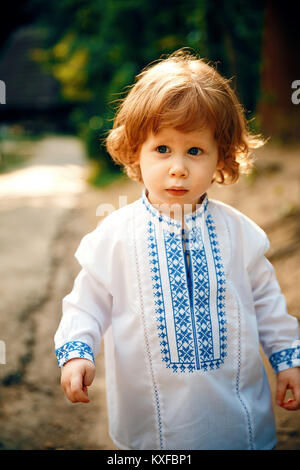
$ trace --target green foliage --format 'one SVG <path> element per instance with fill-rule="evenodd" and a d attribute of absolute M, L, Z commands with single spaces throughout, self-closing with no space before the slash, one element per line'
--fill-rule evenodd
<path fill-rule="evenodd" d="M 149 63 L 182 47 L 189 47 L 201 55 L 221 63 L 220 71 L 229 77 L 236 73 L 238 78 L 238 90 L 247 109 L 254 110 L 256 100 L 258 75 L 262 9 L 257 2 L 231 0 L 225 4 L 199 0 L 82 0 L 49 0 L 46 4 L 40 0 L 31 0 L 35 6 L 41 8 L 42 14 L 39 21 L 48 32 L 46 49 L 35 51 L 36 59 L 49 68 L 62 85 L 63 100 L 74 103 L 74 110 L 71 117 L 85 143 L 89 156 L 100 162 L 112 172 L 118 171 L 100 143 L 107 131 L 111 127 L 116 105 L 133 82 L 136 74 Z"/>
<path fill-rule="evenodd" d="M 262 37 L 264 13 L 264 3 L 260 0 L 230 0 L 229 2 L 219 2 L 217 13 L 214 2 L 207 1 L 207 31 L 208 55 L 214 61 L 219 62 L 218 70 L 227 77 L 233 77 L 233 83 L 240 100 L 243 104 L 248 116 L 253 116 L 258 98 L 261 61 L 261 55 Z"/>
<path fill-rule="evenodd" d="M 21 165 L 27 160 L 24 156 L 16 153 L 10 152 L 8 152 L 4 153 L 0 152 L 0 174 L 5 173 L 19 167 Z"/>
<path fill-rule="evenodd" d="M 0 174 L 9 172 L 13 170 L 21 167 L 27 164 L 27 163 L 32 157 L 32 143 L 40 138 L 40 135 L 36 134 L 34 135 L 27 131 L 20 125 L 16 124 L 9 126 L 3 124 L 0 127 Z"/>

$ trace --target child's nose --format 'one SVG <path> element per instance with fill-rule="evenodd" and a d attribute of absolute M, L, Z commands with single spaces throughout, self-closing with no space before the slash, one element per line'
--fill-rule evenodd
<path fill-rule="evenodd" d="M 188 176 L 188 169 L 182 164 L 178 162 L 178 163 L 172 165 L 169 170 L 169 175 L 172 176 L 178 177 L 182 177 L 184 178 Z"/>

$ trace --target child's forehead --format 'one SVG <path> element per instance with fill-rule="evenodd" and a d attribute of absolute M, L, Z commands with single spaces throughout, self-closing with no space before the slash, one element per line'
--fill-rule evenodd
<path fill-rule="evenodd" d="M 212 139 L 213 137 L 213 131 L 210 126 L 204 126 L 202 125 L 195 129 L 189 130 L 185 130 L 179 129 L 172 127 L 164 127 L 159 129 L 155 132 L 151 131 L 148 133 L 147 140 L 156 140 L 154 141 L 161 140 L 176 141 L 178 140 L 186 142 L 192 142 L 194 141 Z"/>

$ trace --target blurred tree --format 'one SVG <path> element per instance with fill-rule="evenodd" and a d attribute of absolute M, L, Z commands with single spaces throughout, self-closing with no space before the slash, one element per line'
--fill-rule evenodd
<path fill-rule="evenodd" d="M 31 0 L 31 5 L 42 11 L 38 23 L 47 30 L 47 48 L 35 51 L 35 58 L 51 71 L 61 81 L 64 100 L 73 102 L 75 106 L 71 118 L 87 145 L 89 155 L 102 163 L 102 168 L 114 169 L 115 165 L 107 156 L 100 144 L 100 139 L 110 127 L 115 110 L 115 105 L 132 83 L 136 74 L 147 64 L 182 47 L 190 47 L 201 55 L 219 63 L 219 70 L 227 77 L 236 76 L 234 84 L 247 110 L 254 114 L 258 88 L 258 72 L 260 64 L 260 47 L 263 11 L 262 3 L 254 0 L 218 2 L 218 6 L 213 2 L 206 0 L 127 0 L 62 0 L 58 2 L 50 0 L 46 3 L 41 0 Z"/>
<path fill-rule="evenodd" d="M 266 5 L 264 21 L 264 29 L 262 49 L 261 86 L 261 92 L 258 107 L 262 130 L 266 135 L 276 137 L 284 141 L 295 141 L 299 140 L 300 118 L 300 104 L 293 102 L 292 95 L 294 90 L 292 87 L 293 82 L 298 80 L 300 85 L 299 36 L 299 27 L 300 7 L 299 3 L 287 5 L 277 0 L 267 0 Z"/>
<path fill-rule="evenodd" d="M 34 57 L 61 82 L 64 99 L 75 104 L 71 119 L 77 126 L 79 132 L 86 142 L 88 153 L 91 157 L 101 162 L 102 170 L 120 170 L 107 156 L 104 148 L 100 146 L 100 139 L 110 127 L 115 111 L 114 103 L 122 97 L 126 89 L 133 81 L 136 74 L 151 61 L 184 46 L 193 47 L 205 55 L 205 12 L 204 2 L 195 0 L 184 1 L 180 0 L 151 1 L 139 0 L 90 1 L 84 0 L 61 0 L 60 2 L 48 1 L 37 23 L 47 29 L 48 36 L 46 48 L 35 51 Z M 40 10 L 42 0 L 32 0 L 33 4 Z"/>
<path fill-rule="evenodd" d="M 213 61 L 220 62 L 219 66 L 219 70 L 223 75 L 233 78 L 232 83 L 242 102 L 249 117 L 255 113 L 257 99 L 259 91 L 259 70 L 261 63 L 261 51 L 262 35 L 264 12 L 264 3 L 260 0 L 243 1 L 237 0 L 230 0 L 232 1 L 218 3 L 218 7 L 217 12 L 214 2 L 207 2 L 207 33 L 208 55 Z"/>
<path fill-rule="evenodd" d="M 0 41 L 0 52 L 1 54 L 1 49 L 6 40 L 9 36 L 11 32 L 21 25 L 30 24 L 37 19 L 40 13 L 39 9 L 34 8 L 30 0 L 15 0 L 12 2 L 6 2 L 4 7 L 1 10 L 1 16 Z"/>

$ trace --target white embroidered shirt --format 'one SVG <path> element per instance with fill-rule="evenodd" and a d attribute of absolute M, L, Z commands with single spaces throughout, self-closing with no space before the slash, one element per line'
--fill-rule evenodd
<path fill-rule="evenodd" d="M 179 222 L 162 214 L 150 204 L 145 189 L 139 200 L 108 215 L 96 229 L 83 238 L 75 254 L 82 268 L 75 281 L 73 289 L 63 300 L 63 315 L 54 339 L 59 367 L 74 356 L 94 360 L 104 336 L 109 427 L 111 438 L 120 449 L 272 449 L 277 442 L 269 384 L 259 351 L 261 345 L 275 371 L 300 366 L 300 352 L 297 319 L 287 313 L 285 300 L 276 279 L 273 267 L 264 255 L 269 247 L 269 241 L 263 230 L 241 212 L 221 202 L 206 197 L 196 211 L 186 216 L 184 230 Z"/>

